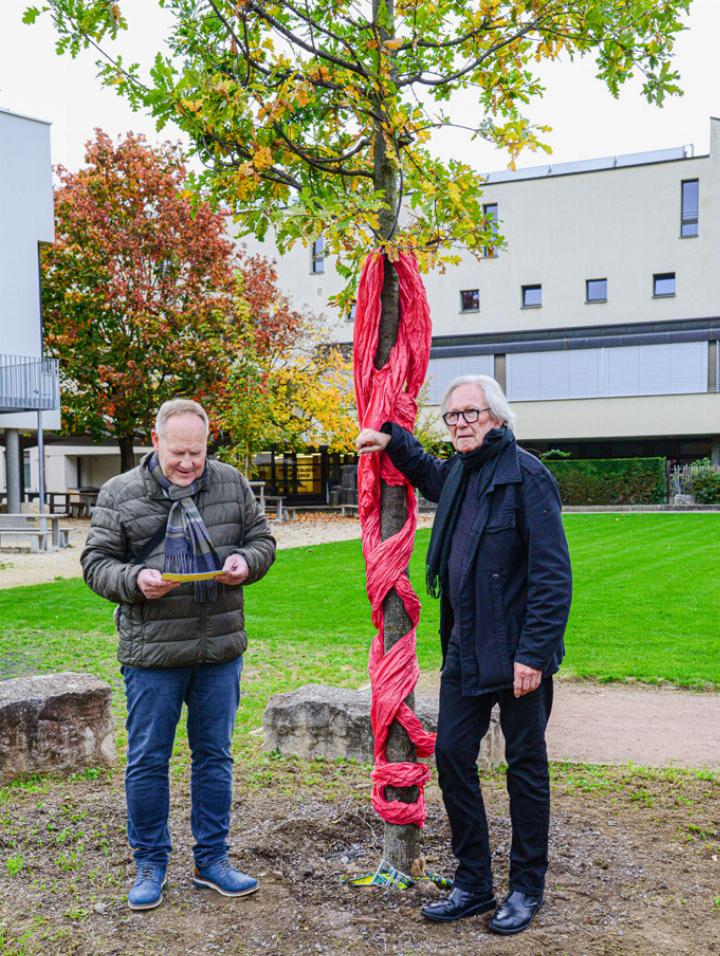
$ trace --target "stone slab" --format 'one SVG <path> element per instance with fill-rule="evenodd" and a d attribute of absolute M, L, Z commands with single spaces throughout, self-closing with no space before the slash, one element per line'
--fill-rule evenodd
<path fill-rule="evenodd" d="M 273 695 L 269 700 L 263 717 L 264 749 L 308 759 L 319 757 L 334 759 L 341 758 L 373 763 L 373 739 L 370 720 L 370 689 L 356 690 L 317 684 L 308 684 L 291 692 Z M 504 759 L 504 746 L 497 709 L 494 707 L 489 731 L 482 742 L 479 765 L 483 770 L 496 766 Z M 416 700 L 416 711 L 426 729 L 434 732 L 437 728 L 438 698 L 417 695 Z"/>
<path fill-rule="evenodd" d="M 66 672 L 17 678 L 0 681 L 0 783 L 42 772 L 66 772 L 113 765 L 116 757 L 115 733 L 109 685 L 89 675 Z"/>

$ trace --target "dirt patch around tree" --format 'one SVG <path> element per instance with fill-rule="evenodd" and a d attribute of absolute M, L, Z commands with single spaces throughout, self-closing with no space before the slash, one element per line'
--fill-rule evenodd
<path fill-rule="evenodd" d="M 476 953 L 501 956 L 704 956 L 720 952 L 720 882 L 719 845 L 720 782 L 714 774 L 574 766 L 554 767 L 551 857 L 545 907 L 524 935 L 506 940 L 488 934 L 485 916 L 446 926 L 430 925 L 419 916 L 419 906 L 439 891 L 427 883 L 407 892 L 352 889 L 341 882 L 343 876 L 373 870 L 381 854 L 382 827 L 369 806 L 367 767 L 317 762 L 310 768 L 294 760 L 265 758 L 249 783 L 237 765 L 232 860 L 262 881 L 257 895 L 234 901 L 192 888 L 188 788 L 185 772 L 173 779 L 171 824 L 175 847 L 163 906 L 149 913 L 131 913 L 124 898 L 134 870 L 125 839 L 124 796 L 119 773 L 90 780 L 41 783 L 36 793 L 17 788 L 4 791 L 6 802 L 0 808 L 0 951 L 4 953 L 82 954 L 98 956 L 134 954 L 245 954 L 354 956 Z M 510 833 L 502 772 L 484 779 L 499 895 L 505 891 Z M 429 815 L 424 842 L 428 868 L 451 875 L 448 828 L 436 786 L 428 791 Z"/>

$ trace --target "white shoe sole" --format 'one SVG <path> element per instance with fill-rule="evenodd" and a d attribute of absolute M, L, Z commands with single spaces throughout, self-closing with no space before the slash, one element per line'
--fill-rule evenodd
<path fill-rule="evenodd" d="M 237 898 L 251 895 L 259 889 L 259 884 L 243 891 L 233 892 L 224 890 L 216 884 L 198 877 L 193 877 L 192 882 L 195 887 L 202 889 L 211 889 L 226 897 L 233 898 Z"/>

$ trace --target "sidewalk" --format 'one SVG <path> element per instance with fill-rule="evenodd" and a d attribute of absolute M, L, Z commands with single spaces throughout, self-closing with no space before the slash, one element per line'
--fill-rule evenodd
<path fill-rule="evenodd" d="M 706 767 L 720 770 L 720 693 L 687 691 L 646 685 L 604 684 L 556 679 L 553 710 L 547 732 L 548 750 L 551 761 L 621 764 L 631 762 L 646 766 Z M 417 691 L 429 696 L 438 692 L 438 674 L 423 674 Z"/>

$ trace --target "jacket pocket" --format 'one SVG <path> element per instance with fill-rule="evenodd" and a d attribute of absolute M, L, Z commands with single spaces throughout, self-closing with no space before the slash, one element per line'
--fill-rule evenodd
<path fill-rule="evenodd" d="M 506 509 L 491 517 L 488 521 L 485 527 L 485 532 L 490 534 L 497 533 L 514 529 L 517 523 L 517 513 L 516 509 Z"/>

